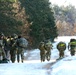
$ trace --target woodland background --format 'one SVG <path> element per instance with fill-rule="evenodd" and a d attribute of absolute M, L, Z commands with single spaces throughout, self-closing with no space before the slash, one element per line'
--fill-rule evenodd
<path fill-rule="evenodd" d="M 48 1 L 50 0 L 37 0 L 39 1 L 33 0 L 0 0 L 0 32 L 2 32 L 7 36 L 9 36 L 13 34 L 14 33 L 18 34 L 18 35 L 22 34 L 21 35 L 27 39 L 28 39 L 29 43 L 29 48 L 32 47 L 32 48 L 36 48 L 41 40 L 51 39 L 52 41 L 58 36 L 75 36 L 76 34 L 76 8 L 74 6 L 70 5 L 66 6 L 67 7 L 63 6 L 53 5 Z"/>

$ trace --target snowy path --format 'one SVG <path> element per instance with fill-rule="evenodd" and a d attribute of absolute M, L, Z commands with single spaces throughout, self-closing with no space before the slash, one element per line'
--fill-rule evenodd
<path fill-rule="evenodd" d="M 4 64 L 0 64 L 0 75 L 40 75 L 38 74 L 43 75 L 49 75 L 49 71 L 50 67 L 55 61 L 56 60 L 51 60 L 48 62 L 49 61 L 41 62 L 40 60 L 39 51 L 38 50 L 34 50 L 29 52 L 28 50 L 25 54 L 25 59 L 24 63 L 19 62 L 21 63 L 17 63 L 17 61 L 14 63 L 10 63 L 12 62 Z"/>
<path fill-rule="evenodd" d="M 14 63 L 4 64 L 0 64 L 0 75 L 40 75 L 38 74 L 43 75 L 48 75 L 48 69 L 46 68 L 45 67 L 47 63 L 48 62 L 44 63 L 39 62 L 41 63 L 37 62 L 36 63 L 30 62 L 29 63 L 27 62 L 25 63 Z M 50 64 L 49 62 L 48 64 Z"/>
<path fill-rule="evenodd" d="M 51 66 L 55 63 L 57 58 L 59 58 L 58 54 L 58 50 L 56 48 L 56 44 L 58 43 L 55 43 L 54 46 L 54 48 L 51 52 L 51 59 L 48 63 L 48 61 L 42 62 L 40 60 L 40 53 L 38 49 L 37 49 L 30 51 L 27 50 L 25 53 L 25 59 L 24 63 L 19 62 L 21 63 L 17 63 L 17 61 L 14 63 L 12 63 L 0 64 L 0 75 L 51 75 L 50 72 Z M 67 56 L 69 56 L 70 55 L 68 51 L 66 49 L 65 54 Z"/>

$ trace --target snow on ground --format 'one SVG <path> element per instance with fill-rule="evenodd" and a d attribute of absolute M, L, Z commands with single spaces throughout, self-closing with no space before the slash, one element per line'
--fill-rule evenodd
<path fill-rule="evenodd" d="M 68 51 L 68 48 L 65 50 L 65 58 L 62 59 L 62 60 L 56 62 L 55 64 L 52 65 L 52 66 L 51 65 L 49 70 L 49 75 L 76 75 L 76 55 L 75 56 L 71 56 L 69 51 Z M 58 43 L 59 41 L 64 41 L 66 43 L 66 45 L 68 45 L 68 43 L 70 41 L 70 39 L 74 38 L 74 39 L 76 39 L 76 36 L 63 36 L 63 37 L 59 36 L 57 39 L 54 40 Z M 55 46 L 57 46 L 55 45 Z M 56 44 L 56 43 L 55 43 Z"/>
<path fill-rule="evenodd" d="M 53 59 L 48 62 L 49 61 L 42 62 L 41 64 L 40 57 L 40 53 L 39 49 L 34 49 L 36 50 L 28 51 L 28 49 L 25 53 L 25 59 L 24 63 L 19 62 L 21 63 L 17 63 L 17 61 L 14 63 L 10 63 L 12 62 L 0 64 L 0 75 L 40 75 L 38 74 L 44 75 L 48 75 L 48 68 L 50 68 L 51 63 L 55 62 L 56 60 Z"/>
<path fill-rule="evenodd" d="M 67 57 L 54 64 L 50 69 L 50 75 L 76 75 L 76 56 L 70 56 L 68 57 Z"/>
<path fill-rule="evenodd" d="M 67 48 L 65 51 L 65 56 L 68 56 L 66 57 L 60 61 L 56 62 L 56 59 L 59 58 L 58 52 L 59 53 L 57 49 L 56 50 L 56 46 L 59 41 L 60 39 L 60 41 L 64 41 L 65 38 L 68 38 L 66 37 L 60 37 L 62 38 L 58 38 L 58 40 L 56 39 L 57 42 L 53 43 L 53 47 L 54 46 L 52 51 L 51 52 L 51 59 L 48 63 L 48 61 L 42 62 L 40 60 L 40 54 L 38 53 L 40 53 L 39 49 L 37 49 L 30 51 L 27 50 L 25 53 L 25 59 L 24 63 L 17 63 L 17 61 L 14 63 L 9 62 L 9 63 L 0 64 L 0 75 L 40 75 L 38 74 L 43 75 L 76 75 L 76 71 L 75 73 L 76 67 L 76 57 L 74 56 L 72 56 L 71 58 L 70 53 Z M 69 37 L 68 40 L 71 40 L 69 39 L 73 37 Z M 66 44 L 68 44 L 68 43 L 65 39 Z"/>
<path fill-rule="evenodd" d="M 38 49 L 31 51 L 29 54 L 29 56 L 27 60 L 24 61 L 24 63 L 19 62 L 21 63 L 17 63 L 17 61 L 14 63 L 10 63 L 12 62 L 0 64 L 0 75 L 37 75 L 41 74 L 42 75 L 47 75 L 47 73 L 48 69 L 44 66 L 48 66 L 46 65 L 51 63 L 50 62 L 54 62 L 56 61 L 52 60 L 51 59 L 49 63 L 48 61 L 43 62 L 41 63 L 40 59 L 38 53 L 39 55 L 39 50 Z M 25 56 L 27 56 L 28 55 L 28 51 L 26 51 Z M 35 61 L 34 59 L 35 57 Z"/>
<path fill-rule="evenodd" d="M 46 73 L 47 70 L 42 68 L 44 67 L 43 66 L 47 63 L 42 63 L 38 62 L 34 63 L 29 62 L 31 63 L 26 62 L 24 63 L 15 63 L 11 64 L 13 63 L 5 64 L 0 64 L 0 75 L 37 75 L 41 74 L 42 75 L 46 75 L 47 71 Z"/>

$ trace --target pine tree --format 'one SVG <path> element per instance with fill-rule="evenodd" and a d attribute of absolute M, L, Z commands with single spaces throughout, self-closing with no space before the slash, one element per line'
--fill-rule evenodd
<path fill-rule="evenodd" d="M 13 12 L 14 8 L 13 6 L 14 0 L 0 0 L 0 29 L 1 27 L 0 32 L 2 32 L 7 35 L 9 35 L 13 33 L 20 33 L 19 29 L 18 31 L 18 26 L 23 24 L 22 23 L 22 22 L 15 19 L 14 15 L 17 14 Z"/>
<path fill-rule="evenodd" d="M 55 21 L 52 10 L 51 6 L 51 2 L 50 4 L 49 0 L 19 0 L 21 3 L 24 8 L 25 6 L 26 13 L 28 16 L 27 20 L 29 21 L 31 25 L 30 28 L 30 37 L 34 38 L 33 39 L 33 44 L 34 46 L 38 45 L 40 41 L 50 39 L 53 41 L 56 36 L 57 38 L 57 27 L 55 25 Z"/>

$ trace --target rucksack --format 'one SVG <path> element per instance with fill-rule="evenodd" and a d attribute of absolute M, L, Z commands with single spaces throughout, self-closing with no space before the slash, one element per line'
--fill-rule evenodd
<path fill-rule="evenodd" d="M 23 48 L 26 48 L 28 44 L 28 42 L 25 38 L 22 38 L 18 39 L 18 45 Z"/>
<path fill-rule="evenodd" d="M 1 60 L 0 59 L 0 64 L 3 63 L 8 63 L 9 62 L 6 58 Z"/>
<path fill-rule="evenodd" d="M 53 46 L 50 40 L 46 40 L 48 41 L 45 41 L 45 49 L 47 49 L 45 50 L 52 49 Z"/>
<path fill-rule="evenodd" d="M 60 50 L 61 49 L 65 50 L 66 48 L 66 44 L 63 42 L 59 42 L 57 45 L 57 49 Z"/>

